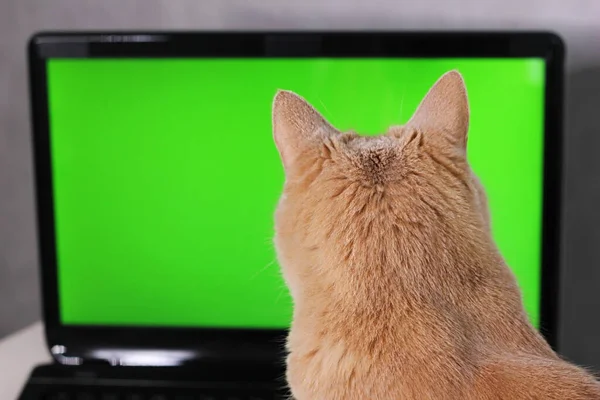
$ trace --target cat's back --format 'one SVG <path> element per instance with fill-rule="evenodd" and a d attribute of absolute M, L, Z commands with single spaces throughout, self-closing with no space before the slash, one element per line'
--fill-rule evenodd
<path fill-rule="evenodd" d="M 308 399 L 355 400 L 374 399 L 431 400 L 507 400 L 587 400 L 600 399 L 600 384 L 584 370 L 557 359 L 544 357 L 534 354 L 515 354 L 505 353 L 500 356 L 488 355 L 475 360 L 454 357 L 444 349 L 427 354 L 428 359 L 419 360 L 414 358 L 380 358 L 354 353 L 340 344 L 329 347 L 318 347 L 303 355 L 292 353 L 289 360 L 288 380 L 298 398 Z"/>
<path fill-rule="evenodd" d="M 477 378 L 468 400 L 502 400 L 506 399 L 517 400 L 589 400 L 600 399 L 600 384 L 593 376 L 583 369 L 556 358 L 541 357 L 535 354 L 519 353 L 505 353 L 488 357 L 478 370 Z"/>

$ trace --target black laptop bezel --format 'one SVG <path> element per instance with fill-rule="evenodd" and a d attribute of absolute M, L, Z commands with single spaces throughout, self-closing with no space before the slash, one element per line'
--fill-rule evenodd
<path fill-rule="evenodd" d="M 196 358 L 229 356 L 233 358 L 280 357 L 286 330 L 243 329 L 76 326 L 63 325 L 60 321 L 55 240 L 46 79 L 46 59 L 51 58 L 144 58 L 181 57 L 207 58 L 218 57 L 232 58 L 241 57 L 391 57 L 395 58 L 482 57 L 497 58 L 538 57 L 546 60 L 546 73 L 543 202 L 541 308 L 540 330 L 552 346 L 556 349 L 558 323 L 562 154 L 562 111 L 564 47 L 562 40 L 553 33 L 539 32 L 406 32 L 230 32 L 48 32 L 34 35 L 28 44 L 37 216 L 43 309 L 46 337 L 49 348 L 60 349 L 64 356 L 94 359 L 94 350 L 111 349 L 190 349 Z"/>

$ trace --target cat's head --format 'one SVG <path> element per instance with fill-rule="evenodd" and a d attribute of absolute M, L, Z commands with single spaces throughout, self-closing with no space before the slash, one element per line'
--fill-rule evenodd
<path fill-rule="evenodd" d="M 452 241 L 468 240 L 469 234 L 489 233 L 488 211 L 484 191 L 468 165 L 466 154 L 469 114 L 467 96 L 463 79 L 458 72 L 452 71 L 441 77 L 429 91 L 407 124 L 390 128 L 380 136 L 365 137 L 351 132 L 341 132 L 331 125 L 305 100 L 292 92 L 280 91 L 275 96 L 273 108 L 274 139 L 282 160 L 286 177 L 285 188 L 275 215 L 276 233 L 275 242 L 285 278 L 295 300 L 305 291 L 322 291 L 354 280 L 368 282 L 371 278 L 360 275 L 369 273 L 374 280 L 388 273 L 377 268 L 409 268 L 418 262 L 427 263 L 428 246 L 452 247 Z M 454 250 L 439 248 L 439 253 L 448 259 Z"/>

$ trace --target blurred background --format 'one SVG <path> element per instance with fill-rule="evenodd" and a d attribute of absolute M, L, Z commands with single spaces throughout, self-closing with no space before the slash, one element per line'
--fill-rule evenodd
<path fill-rule="evenodd" d="M 584 365 L 600 368 L 600 25 L 600 2 L 596 0 L 507 0 L 501 1 L 459 0 L 451 2 L 440 0 L 369 0 L 303 0 L 294 2 L 271 0 L 105 0 L 101 1 L 53 0 L 0 0 L 0 338 L 40 319 L 38 272 L 32 175 L 26 53 L 26 43 L 32 33 L 42 30 L 142 30 L 146 29 L 223 30 L 255 29 L 260 30 L 490 30 L 551 30 L 561 34 L 567 45 L 567 71 L 565 141 L 565 194 L 561 300 L 560 351 L 568 358 Z"/>

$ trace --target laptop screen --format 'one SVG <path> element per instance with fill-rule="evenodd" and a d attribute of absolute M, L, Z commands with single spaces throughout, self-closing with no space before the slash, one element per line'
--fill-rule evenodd
<path fill-rule="evenodd" d="M 526 309 L 534 325 L 539 326 L 541 281 L 545 60 L 519 58 L 417 59 L 413 58 L 191 59 L 48 59 L 47 75 L 60 320 L 66 325 L 258 328 L 286 328 L 291 321 L 292 303 L 281 276 L 272 241 L 274 212 L 285 178 L 272 138 L 271 119 L 272 100 L 278 88 L 291 90 L 306 98 L 337 128 L 365 134 L 383 133 L 388 126 L 405 123 L 431 85 L 447 70 L 458 69 L 466 80 L 470 102 L 469 160 L 488 191 L 494 236 L 502 253 L 515 274 L 523 292 Z"/>

